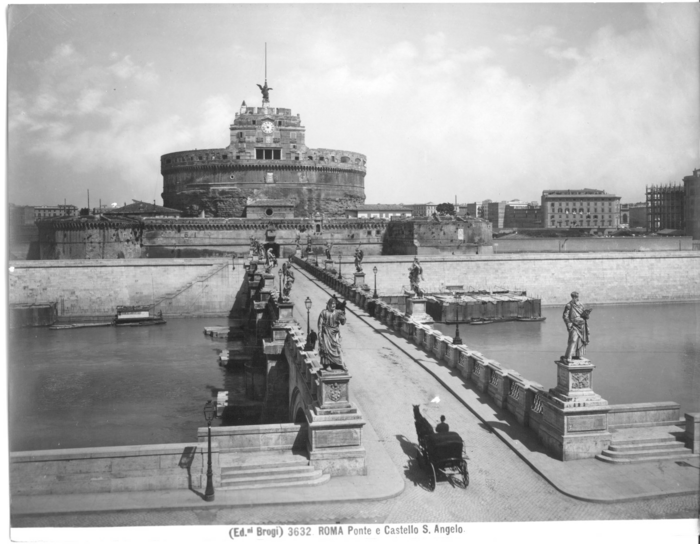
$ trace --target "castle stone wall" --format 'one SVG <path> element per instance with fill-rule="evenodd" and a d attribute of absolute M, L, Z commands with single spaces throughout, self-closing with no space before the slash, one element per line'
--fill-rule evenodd
<path fill-rule="evenodd" d="M 392 220 L 388 225 L 384 253 L 388 255 L 450 255 L 473 254 L 492 254 L 492 233 L 491 224 L 487 221 L 479 219 L 469 219 L 462 221 L 443 219 L 439 222 L 434 220 L 410 219 L 406 220 Z"/>

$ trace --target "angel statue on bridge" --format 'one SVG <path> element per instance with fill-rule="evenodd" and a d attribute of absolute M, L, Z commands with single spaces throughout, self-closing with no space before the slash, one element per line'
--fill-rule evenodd
<path fill-rule="evenodd" d="M 423 270 L 421 265 L 417 256 L 416 256 L 412 265 L 409 269 L 409 278 L 411 289 L 415 292 L 415 297 L 420 298 L 424 297 L 424 293 L 419 284 L 422 279 L 424 282 L 423 274 Z"/>
<path fill-rule="evenodd" d="M 338 303 L 335 297 L 332 297 L 328 300 L 326 308 L 320 314 L 318 320 L 318 337 L 320 361 L 323 369 L 330 370 L 347 370 L 342 358 L 341 346 L 340 325 L 346 324 L 346 318 L 345 311 L 337 308 Z"/>
<path fill-rule="evenodd" d="M 364 254 L 360 246 L 358 245 L 354 255 L 355 261 L 354 263 L 356 268 L 356 272 L 358 273 L 362 272 L 363 268 L 362 267 L 362 263 Z"/>

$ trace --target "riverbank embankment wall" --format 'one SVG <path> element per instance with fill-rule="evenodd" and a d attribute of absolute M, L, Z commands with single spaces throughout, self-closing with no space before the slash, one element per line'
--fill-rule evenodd
<path fill-rule="evenodd" d="M 240 291 L 245 271 L 241 263 L 234 266 L 231 259 L 122 259 L 116 260 L 50 261 L 12 261 L 9 276 L 9 302 L 21 304 L 57 303 L 59 318 L 112 316 L 117 305 L 154 304 L 155 311 L 162 310 L 165 316 L 221 316 L 229 314 Z M 425 278 L 422 285 L 426 291 L 437 291 L 451 285 L 460 285 L 469 290 L 526 290 L 529 295 L 541 298 L 544 305 L 566 303 L 572 290 L 578 290 L 586 303 L 656 302 L 700 299 L 700 252 L 605 253 L 442 256 L 421 258 Z M 367 284 L 373 289 L 373 266 L 377 267 L 377 289 L 382 296 L 398 293 L 409 286 L 408 269 L 412 262 L 412 256 L 369 256 L 363 263 Z M 342 264 L 342 274 L 351 279 L 354 268 L 348 256 Z"/>
<path fill-rule="evenodd" d="M 693 237 L 669 237 L 647 236 L 645 237 L 615 237 L 605 238 L 587 237 L 514 239 L 502 238 L 493 240 L 493 253 L 499 254 L 508 253 L 570 253 L 593 252 L 625 252 L 682 251 L 693 251 Z"/>
<path fill-rule="evenodd" d="M 10 263 L 9 280 L 9 304 L 29 304 L 56 303 L 58 318 L 63 319 L 94 317 L 101 318 L 114 316 L 118 305 L 152 305 L 155 312 L 162 311 L 165 316 L 228 316 L 242 285 L 245 272 L 241 262 L 234 264 L 233 259 L 160 259 L 33 261 L 14 261 Z"/>
<path fill-rule="evenodd" d="M 616 303 L 700 300 L 700 253 L 693 251 L 669 252 L 489 255 L 447 256 L 432 256 L 420 258 L 424 279 L 420 286 L 427 292 L 443 291 L 447 286 L 462 286 L 467 290 L 524 290 L 531 296 L 540 298 L 545 305 L 567 303 L 573 290 L 579 291 L 584 303 Z M 396 295 L 409 287 L 408 270 L 414 258 L 410 256 L 370 257 L 364 260 L 365 283 L 374 288 L 373 267 L 377 268 L 377 290 L 380 296 Z M 348 278 L 352 278 L 353 264 L 349 259 L 342 263 L 341 269 Z"/>

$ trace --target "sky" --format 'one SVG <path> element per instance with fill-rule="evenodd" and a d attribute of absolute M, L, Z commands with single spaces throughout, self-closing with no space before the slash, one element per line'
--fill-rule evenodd
<path fill-rule="evenodd" d="M 486 199 L 539 201 L 543 189 L 595 188 L 619 195 L 624 203 L 644 201 L 645 185 L 678 183 L 700 165 L 700 6 L 696 4 L 429 4 L 14 5 L 8 10 L 7 135 L 7 199 L 13 204 L 73 204 L 84 208 L 90 192 L 90 204 L 129 203 L 132 199 L 161 202 L 160 154 L 192 149 L 223 148 L 229 144 L 229 126 L 244 99 L 249 106 L 261 105 L 258 83 L 264 82 L 264 49 L 267 42 L 271 106 L 290 108 L 302 117 L 308 147 L 343 149 L 367 155 L 366 203 L 474 202 Z"/>

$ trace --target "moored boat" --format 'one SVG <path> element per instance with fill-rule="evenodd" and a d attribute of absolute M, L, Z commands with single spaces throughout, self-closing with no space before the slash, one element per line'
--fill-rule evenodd
<path fill-rule="evenodd" d="M 151 315 L 151 306 L 117 306 L 117 313 L 114 320 L 115 326 L 137 326 L 158 325 L 167 323 L 162 319 L 162 310 L 155 316 Z"/>

